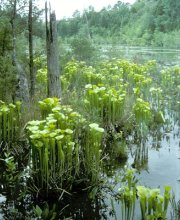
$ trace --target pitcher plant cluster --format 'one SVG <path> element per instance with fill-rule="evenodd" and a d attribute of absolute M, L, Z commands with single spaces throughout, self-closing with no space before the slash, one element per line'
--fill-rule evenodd
<path fill-rule="evenodd" d="M 88 123 L 80 114 L 76 112 L 69 106 L 62 105 L 56 98 L 49 98 L 40 102 L 41 111 L 43 120 L 39 121 L 30 121 L 27 125 L 26 129 L 32 151 L 32 168 L 35 173 L 37 184 L 40 188 L 45 188 L 47 191 L 53 187 L 55 183 L 61 189 L 71 190 L 74 183 L 86 178 L 86 182 L 97 183 L 101 168 L 101 145 L 104 129 L 99 127 L 99 125 L 95 123 Z"/>
<path fill-rule="evenodd" d="M 118 189 L 117 200 L 120 202 L 121 206 L 121 215 L 123 220 L 133 220 L 134 218 L 135 208 L 136 206 L 140 206 L 141 212 L 141 219 L 144 220 L 151 220 L 166 219 L 167 212 L 171 197 L 171 187 L 169 186 L 164 186 L 164 192 L 162 195 L 160 188 L 150 188 L 140 185 L 138 185 L 139 183 L 135 175 L 136 170 L 134 169 L 125 167 L 125 170 L 122 179 L 121 184 L 121 188 Z"/>
<path fill-rule="evenodd" d="M 0 101 L 0 143 L 9 143 L 19 138 L 20 132 L 20 127 L 21 107 L 21 103 L 19 102 L 17 102 L 14 104 L 11 103 L 9 104 L 4 103 L 6 102 Z"/>
<path fill-rule="evenodd" d="M 46 191 L 47 195 L 50 191 L 60 191 L 65 190 L 70 192 L 77 186 L 85 188 L 99 183 L 103 175 L 104 170 L 103 163 L 103 158 L 108 158 L 106 150 L 108 145 L 105 142 L 110 131 L 116 138 L 124 143 L 128 135 L 135 139 L 145 140 L 152 127 L 158 125 L 163 125 L 167 122 L 166 112 L 170 110 L 178 112 L 180 105 L 180 69 L 178 66 L 161 70 L 158 66 L 155 61 L 150 61 L 142 65 L 133 63 L 123 60 L 117 60 L 113 59 L 110 61 L 104 61 L 93 67 L 81 62 L 74 60 L 70 61 L 65 67 L 61 76 L 62 94 L 62 99 L 54 98 L 47 98 L 39 102 L 39 111 L 41 115 L 38 120 L 32 120 L 27 122 L 25 130 L 26 135 L 30 147 L 29 164 L 30 172 L 33 183 L 37 188 Z M 134 179 L 134 170 L 128 169 L 124 178 L 124 184 L 121 188 L 117 197 L 121 203 L 122 217 L 123 220 L 132 220 L 134 215 L 136 202 L 139 202 L 143 220 L 160 219 L 165 219 L 170 199 L 170 187 L 165 187 L 164 195 L 160 195 L 160 189 L 152 189 L 142 186 L 138 186 Z M 0 143 L 11 143 L 19 138 L 20 130 L 20 122 L 23 112 L 20 111 L 21 104 L 18 102 L 14 104 L 7 104 L 1 101 L 0 104 Z M 40 65 L 37 75 L 41 89 L 46 86 L 47 72 L 45 68 Z M 146 158 L 146 151 L 139 150 L 144 153 L 144 158 Z"/>

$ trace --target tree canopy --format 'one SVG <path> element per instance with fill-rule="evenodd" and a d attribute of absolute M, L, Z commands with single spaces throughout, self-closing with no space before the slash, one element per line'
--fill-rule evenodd
<path fill-rule="evenodd" d="M 138 0 L 132 5 L 118 1 L 112 8 L 111 6 L 105 7 L 100 11 L 96 12 L 92 6 L 85 10 L 82 14 L 78 11 L 75 12 L 72 18 L 60 20 L 58 24 L 59 35 L 63 37 L 71 37 L 75 35 L 87 35 L 87 29 L 92 37 L 95 36 L 100 36 L 104 38 L 109 37 L 118 37 L 118 41 L 121 43 L 126 43 L 131 44 L 134 40 L 133 44 L 138 44 L 138 39 L 143 39 L 145 44 L 152 44 L 156 37 L 157 33 L 162 33 L 166 34 L 171 32 L 180 30 L 180 18 L 179 14 L 180 10 L 180 0 Z"/>

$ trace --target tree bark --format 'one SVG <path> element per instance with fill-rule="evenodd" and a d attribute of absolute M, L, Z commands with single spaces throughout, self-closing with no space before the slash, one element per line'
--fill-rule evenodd
<path fill-rule="evenodd" d="M 56 97 L 60 98 L 61 96 L 60 74 L 59 61 L 58 49 L 57 32 L 57 28 L 55 12 L 54 11 L 49 13 L 49 23 L 48 21 L 48 17 L 47 0 L 45 5 L 46 23 L 46 35 L 47 53 L 47 57 L 48 77 L 48 90 L 47 88 L 48 93 L 48 97 Z"/>
<path fill-rule="evenodd" d="M 12 29 L 12 62 L 15 67 L 16 63 L 16 40 L 15 25 L 16 12 L 17 6 L 17 2 L 18 1 L 14 0 L 14 4 L 11 6 L 13 7 L 12 10 L 12 16 L 10 21 Z"/>
<path fill-rule="evenodd" d="M 29 63 L 30 79 L 30 94 L 31 100 L 33 99 L 35 92 L 35 73 L 34 69 L 33 54 L 33 27 L 32 8 L 32 0 L 29 0 L 29 10 L 28 23 L 29 39 Z"/>

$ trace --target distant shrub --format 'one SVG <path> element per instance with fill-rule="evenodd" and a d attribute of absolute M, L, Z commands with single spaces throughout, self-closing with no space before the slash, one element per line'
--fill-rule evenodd
<path fill-rule="evenodd" d="M 91 40 L 90 40 L 86 38 L 74 38 L 71 42 L 70 46 L 72 50 L 72 52 L 75 58 L 82 61 L 82 60 L 85 61 L 92 60 L 92 59 L 95 55 L 96 51 L 95 48 L 92 43 Z"/>

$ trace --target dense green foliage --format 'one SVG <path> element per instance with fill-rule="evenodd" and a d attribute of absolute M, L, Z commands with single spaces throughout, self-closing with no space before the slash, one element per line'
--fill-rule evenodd
<path fill-rule="evenodd" d="M 126 169 L 124 176 L 121 172 L 129 156 L 131 166 L 140 172 L 147 166 L 149 143 L 156 147 L 163 138 L 169 138 L 171 127 L 178 127 L 180 123 L 180 66 L 163 67 L 154 60 L 138 63 L 113 57 L 118 57 L 122 55 L 108 57 L 105 52 L 106 48 L 97 44 L 111 43 L 107 50 L 117 44 L 169 47 L 179 48 L 180 19 L 179 14 L 180 5 L 179 0 L 138 0 L 132 5 L 123 3 L 119 1 L 112 7 L 104 8 L 98 13 L 91 6 L 81 14 L 77 10 L 72 18 L 60 20 L 58 24 L 59 32 L 59 42 L 61 76 L 58 75 L 57 84 L 62 85 L 62 91 L 61 98 L 47 98 L 48 70 L 48 64 L 45 49 L 45 22 L 38 20 L 34 8 L 33 21 L 33 57 L 35 78 L 34 82 L 35 90 L 31 100 L 27 102 L 16 102 L 16 94 L 21 83 L 27 80 L 27 90 L 29 90 L 33 76 L 29 72 L 30 66 L 28 48 L 28 16 L 24 7 L 28 5 L 28 0 L 1 1 L 0 12 L 0 101 L 0 166 L 1 192 L 10 191 L 10 200 L 7 192 L 7 207 L 12 206 L 12 200 L 17 201 L 13 203 L 14 213 L 8 209 L 7 213 L 21 214 L 21 219 L 27 219 L 19 211 L 19 203 L 25 204 L 22 211 L 28 216 L 36 215 L 38 219 L 56 219 L 55 205 L 51 211 L 47 205 L 44 212 L 40 209 L 44 206 L 39 202 L 46 198 L 52 198 L 65 207 L 66 198 L 89 191 L 91 196 L 100 200 L 104 190 L 108 189 L 108 194 L 113 191 L 113 198 L 117 199 L 121 208 L 122 220 L 132 220 L 136 211 L 135 204 L 139 202 L 137 209 L 141 210 L 143 220 L 150 219 L 165 219 L 170 199 L 170 187 L 166 187 L 162 197 L 160 190 L 137 185 L 133 169 Z M 13 54 L 23 67 L 21 72 L 24 77 L 22 81 L 18 77 L 18 70 L 14 64 Z M 14 2 L 19 2 L 15 20 L 12 16 Z M 117 185 L 113 188 L 114 182 L 118 182 L 119 191 L 117 193 Z M 74 215 L 74 210 L 67 215 Z M 59 213 L 59 219 L 64 219 Z M 15 39 L 17 44 L 12 45 Z M 93 210 L 96 206 L 94 201 Z M 27 209 L 32 210 L 26 213 Z"/>
<path fill-rule="evenodd" d="M 8 105 L 2 101 L 0 99 L 0 142 L 3 143 L 9 143 L 16 140 L 15 139 L 21 138 L 20 137 L 20 129 L 21 131 L 20 124 L 20 114 L 21 104 L 20 102 L 16 102 L 16 104 L 12 104 L 12 103 Z"/>
<path fill-rule="evenodd" d="M 9 0 L 5 1 L 0 1 L 0 63 L 0 99 L 4 101 L 14 101 L 18 96 L 18 90 L 22 83 L 18 75 L 19 73 L 19 69 L 21 69 L 23 73 L 24 79 L 29 79 L 29 71 L 28 42 L 28 9 L 27 11 L 28 1 L 26 0 L 22 0 L 12 1 Z M 39 16 L 42 12 L 36 8 L 34 4 L 33 11 L 33 35 L 36 42 L 33 47 L 34 51 L 34 55 L 38 54 L 39 56 L 44 50 L 44 46 L 42 46 L 42 39 L 45 40 L 44 33 L 45 33 L 44 26 L 45 28 L 44 22 L 40 21 Z M 14 10 L 15 2 L 17 4 L 15 12 Z M 16 66 L 15 62 L 18 64 Z"/>
<path fill-rule="evenodd" d="M 105 166 L 106 160 L 110 161 L 115 154 L 111 154 L 111 146 L 107 144 L 107 140 L 111 137 L 111 141 L 117 140 L 123 143 L 136 141 L 141 145 L 136 148 L 141 153 L 145 151 L 142 143 L 146 141 L 153 129 L 164 126 L 168 126 L 166 112 L 170 112 L 176 116 L 179 108 L 179 98 L 180 68 L 177 66 L 160 70 L 155 61 L 150 61 L 142 65 L 137 64 L 122 60 L 118 60 L 106 61 L 99 63 L 96 67 L 88 66 L 83 62 L 73 60 L 66 65 L 61 81 L 63 84 L 63 93 L 62 100 L 55 98 L 48 98 L 39 102 L 41 115 L 39 120 L 29 121 L 26 126 L 28 143 L 30 148 L 29 155 L 30 159 L 26 166 L 29 165 L 28 180 L 31 180 L 30 191 L 43 195 L 60 194 L 65 191 L 70 192 L 79 188 L 88 188 L 94 185 L 103 184 L 102 180 L 107 178 Z M 138 186 L 134 181 L 133 172 L 129 169 L 124 178 L 125 183 L 123 186 L 123 180 L 119 181 L 123 188 L 117 193 L 117 197 L 121 204 L 121 208 L 123 220 L 128 220 L 133 219 L 135 211 L 135 205 L 136 197 L 139 202 L 142 214 L 142 219 L 146 220 L 147 215 L 152 219 L 165 218 L 170 199 L 170 187 L 165 188 L 164 196 L 161 195 L 159 189 L 150 189 L 146 187 Z M 6 142 L 6 132 L 12 120 L 5 121 L 7 114 L 2 121 L 2 133 Z M 134 167 L 139 170 L 140 164 L 147 158 L 136 154 L 138 162 Z M 15 160 L 11 156 L 7 155 L 9 163 L 16 169 L 13 165 Z M 7 105 L 3 102 L 2 110 L 7 109 Z M 46 85 L 46 81 L 43 81 L 41 86 Z M 40 72 L 39 77 L 44 74 L 44 72 Z M 180 117 L 177 114 L 177 122 Z M 15 107 L 11 103 L 9 106 Z M 66 105 L 62 104 L 65 101 Z M 4 111 L 2 115 L 4 118 Z"/>
<path fill-rule="evenodd" d="M 180 4 L 179 0 L 143 0 L 139 0 L 132 5 L 118 1 L 112 8 L 111 6 L 104 8 L 99 12 L 96 12 L 92 6 L 91 6 L 81 14 L 77 10 L 74 14 L 72 18 L 60 20 L 58 25 L 59 29 L 59 35 L 63 37 L 72 37 L 76 35 L 91 37 L 94 41 L 99 42 L 108 42 L 112 41 L 118 43 L 130 45 L 151 45 L 155 46 L 176 47 L 180 46 L 179 42 L 180 20 L 179 14 L 180 8 Z"/>
<path fill-rule="evenodd" d="M 0 99 L 4 101 L 11 100 L 13 100 L 15 96 L 16 86 L 16 74 L 14 66 L 12 65 L 11 58 L 7 56 L 8 57 L 2 56 L 0 56 L 0 91 Z M 7 86 L 4 86 L 5 85 Z"/>
<path fill-rule="evenodd" d="M 85 38 L 74 38 L 71 42 L 70 44 L 72 51 L 73 54 L 76 59 L 80 60 L 84 60 L 89 61 L 87 60 L 92 60 L 93 56 L 95 53 L 95 49 L 90 40 Z"/>
<path fill-rule="evenodd" d="M 72 190 L 72 186 L 76 184 L 79 181 L 89 185 L 89 183 L 94 184 L 98 182 L 100 172 L 101 156 L 100 145 L 101 147 L 102 136 L 104 129 L 99 127 L 98 124 L 93 123 L 89 124 L 81 115 L 76 112 L 69 106 L 61 105 L 56 98 L 48 98 L 40 102 L 40 104 L 42 115 L 45 120 L 29 122 L 27 126 L 28 135 L 32 151 L 32 168 L 35 173 L 34 178 L 37 186 L 40 188 L 54 191 L 57 186 L 61 189 L 65 189 L 68 191 Z M 86 182 L 82 180 L 86 178 Z"/>

